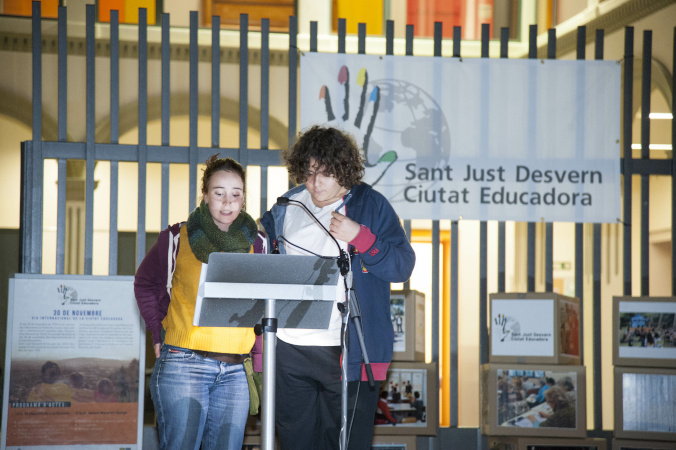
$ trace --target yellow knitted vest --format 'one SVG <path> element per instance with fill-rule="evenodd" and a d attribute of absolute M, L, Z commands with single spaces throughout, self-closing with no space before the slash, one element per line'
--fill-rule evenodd
<path fill-rule="evenodd" d="M 252 328 L 220 327 L 196 327 L 192 325 L 201 270 L 206 270 L 207 265 L 198 260 L 191 251 L 185 225 L 180 228 L 180 243 L 175 269 L 172 280 L 171 300 L 167 314 L 162 323 L 166 331 L 165 340 L 167 344 L 190 349 L 214 352 L 244 354 L 249 353 L 255 341 L 255 335 Z"/>

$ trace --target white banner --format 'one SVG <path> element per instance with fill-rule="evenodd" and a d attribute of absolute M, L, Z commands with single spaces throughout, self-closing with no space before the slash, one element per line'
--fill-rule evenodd
<path fill-rule="evenodd" d="M 364 151 L 367 167 L 365 180 L 388 198 L 402 219 L 464 219 L 529 221 L 616 222 L 620 215 L 620 65 L 614 61 L 475 59 L 304 53 L 301 58 L 301 130 L 315 124 L 335 126 L 352 134 Z"/>

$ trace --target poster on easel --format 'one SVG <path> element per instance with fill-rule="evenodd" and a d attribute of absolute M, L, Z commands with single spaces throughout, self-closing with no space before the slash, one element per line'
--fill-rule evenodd
<path fill-rule="evenodd" d="M 3 403 L 1 448 L 10 450 L 45 449 L 120 449 L 142 449 L 142 422 L 145 355 L 145 334 L 133 291 L 133 277 L 125 276 L 104 277 L 96 276 L 38 275 L 17 274 L 10 282 L 8 304 L 7 341 Z"/>

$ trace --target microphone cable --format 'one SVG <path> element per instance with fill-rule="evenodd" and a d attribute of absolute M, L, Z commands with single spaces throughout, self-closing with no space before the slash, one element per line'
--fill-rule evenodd
<path fill-rule="evenodd" d="M 282 242 L 287 243 L 296 248 L 317 257 L 324 259 L 330 259 L 337 260 L 341 257 L 339 256 L 329 256 L 321 255 L 291 242 L 282 235 L 281 234 L 278 238 L 279 241 L 284 241 Z"/>

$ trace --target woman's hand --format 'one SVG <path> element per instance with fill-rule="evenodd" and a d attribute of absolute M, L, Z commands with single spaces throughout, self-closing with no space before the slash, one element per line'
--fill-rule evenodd
<path fill-rule="evenodd" d="M 332 236 L 340 240 L 348 243 L 357 237 L 361 228 L 360 224 L 345 216 L 332 210 L 331 214 L 332 217 L 329 229 Z"/>
<path fill-rule="evenodd" d="M 159 359 L 160 357 L 161 348 L 162 344 L 160 343 L 156 343 L 158 344 L 154 344 L 154 350 L 156 358 Z"/>

